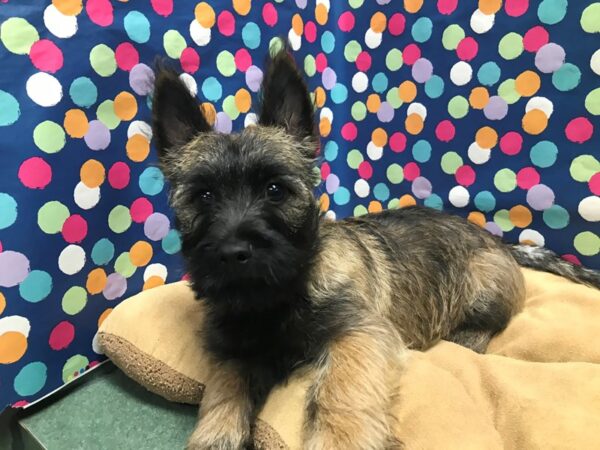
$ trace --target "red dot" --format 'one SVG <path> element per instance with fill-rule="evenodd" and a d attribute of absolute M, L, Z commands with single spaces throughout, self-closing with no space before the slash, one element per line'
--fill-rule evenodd
<path fill-rule="evenodd" d="M 579 117 L 570 121 L 567 126 L 565 130 L 566 137 L 572 142 L 577 143 L 583 143 L 589 140 L 593 133 L 594 129 L 592 124 L 587 118 L 583 117 Z"/>
<path fill-rule="evenodd" d="M 531 52 L 537 52 L 542 46 L 546 45 L 549 41 L 549 34 L 546 29 L 541 26 L 535 26 L 526 32 L 523 38 L 523 45 L 525 50 Z"/>
<path fill-rule="evenodd" d="M 438 10 L 441 14 L 445 15 L 449 15 L 453 13 L 456 9 L 458 4 L 458 0 L 438 0 L 437 5 Z"/>
<path fill-rule="evenodd" d="M 476 176 L 475 172 L 471 166 L 467 165 L 463 165 L 456 170 L 455 174 L 455 178 L 458 183 L 463 186 L 467 187 L 471 185 L 475 182 Z"/>
<path fill-rule="evenodd" d="M 317 35 L 317 28 L 315 23 L 311 21 L 308 21 L 304 26 L 304 34 L 306 39 L 309 43 L 313 43 L 316 41 Z"/>
<path fill-rule="evenodd" d="M 502 152 L 508 155 L 515 155 L 519 153 L 522 148 L 523 140 L 522 136 L 518 133 L 511 130 L 501 137 L 499 144 Z"/>
<path fill-rule="evenodd" d="M 456 49 L 457 54 L 458 58 L 464 61 L 470 61 L 475 58 L 478 52 L 478 43 L 474 38 L 470 37 L 466 37 L 460 41 Z"/>
<path fill-rule="evenodd" d="M 66 348 L 70 345 L 74 338 L 75 332 L 75 328 L 70 322 L 66 321 L 62 321 L 54 327 L 50 334 L 49 339 L 49 344 L 52 350 L 61 350 Z"/>
<path fill-rule="evenodd" d="M 217 25 L 219 32 L 223 35 L 228 37 L 233 35 L 235 31 L 235 19 L 233 15 L 230 11 L 225 10 L 220 13 L 217 19 Z"/>
<path fill-rule="evenodd" d="M 348 141 L 354 141 L 357 137 L 358 132 L 357 128 L 355 124 L 351 122 L 347 122 L 349 123 L 344 124 L 341 130 L 341 134 L 344 139 Z"/>
<path fill-rule="evenodd" d="M 324 180 L 330 175 L 331 171 L 330 165 L 326 162 L 324 162 L 321 166 L 321 176 L 322 180 Z"/>
<path fill-rule="evenodd" d="M 141 223 L 145 222 L 148 217 L 154 212 L 152 203 L 144 197 L 140 197 L 132 202 L 130 209 L 130 214 L 133 221 L 137 223 Z"/>
<path fill-rule="evenodd" d="M 86 221 L 82 216 L 78 215 L 71 215 L 64 223 L 61 231 L 63 237 L 65 241 L 71 244 L 79 243 L 83 241 L 87 234 L 88 230 L 88 225 Z"/>
<path fill-rule="evenodd" d="M 118 45 L 115 51 L 115 57 L 117 64 L 119 68 L 126 71 L 130 71 L 133 67 L 139 63 L 139 54 L 135 47 L 129 42 L 125 42 Z"/>
<path fill-rule="evenodd" d="M 406 20 L 404 15 L 400 13 L 394 13 L 390 18 L 388 22 L 388 29 L 391 35 L 397 36 L 403 33 L 405 29 Z"/>
<path fill-rule="evenodd" d="M 64 60 L 62 51 L 52 41 L 45 39 L 40 39 L 31 46 L 29 56 L 34 66 L 39 70 L 54 73 L 63 67 Z"/>
<path fill-rule="evenodd" d="M 600 196 L 600 172 L 599 172 L 595 174 L 589 179 L 588 184 L 590 190 L 593 194 L 598 195 Z"/>
<path fill-rule="evenodd" d="M 252 58 L 249 52 L 244 48 L 238 50 L 235 54 L 234 59 L 237 69 L 242 72 L 246 72 L 248 68 L 252 65 Z"/>
<path fill-rule="evenodd" d="M 573 264 L 580 266 L 581 264 L 581 262 L 577 256 L 572 254 L 565 254 L 561 256 L 561 258 Z"/>
<path fill-rule="evenodd" d="M 529 0 L 505 0 L 505 5 L 504 3 L 505 10 L 507 14 L 512 17 L 518 17 L 526 13 L 529 6 Z"/>
<path fill-rule="evenodd" d="M 403 52 L 402 51 L 403 60 L 405 64 L 410 65 L 414 64 L 421 56 L 421 50 L 417 45 L 413 43 L 406 46 Z"/>
<path fill-rule="evenodd" d="M 358 173 L 360 177 L 366 180 L 368 180 L 372 177 L 373 173 L 373 169 L 371 165 L 368 161 L 365 161 L 361 162 L 358 168 Z"/>
<path fill-rule="evenodd" d="M 86 11 L 91 21 L 97 25 L 104 27 L 106 27 L 112 24 L 114 19 L 113 14 L 113 6 L 109 0 L 88 0 L 86 3 Z"/>
<path fill-rule="evenodd" d="M 341 14 L 338 20 L 338 26 L 342 32 L 348 32 L 350 31 L 354 28 L 355 24 L 355 19 L 353 13 L 350 11 L 345 11 L 345 12 Z"/>
<path fill-rule="evenodd" d="M 365 72 L 371 67 L 372 60 L 370 54 L 365 51 L 362 51 L 357 57 L 356 61 L 356 65 L 358 69 L 359 70 Z"/>
<path fill-rule="evenodd" d="M 389 144 L 392 151 L 397 152 L 403 152 L 406 148 L 407 139 L 405 135 L 401 132 L 396 132 L 392 134 L 389 140 Z"/>
<path fill-rule="evenodd" d="M 186 47 L 182 52 L 180 59 L 181 66 L 184 71 L 191 74 L 195 73 L 199 69 L 200 65 L 200 57 L 196 50 L 190 47 Z"/>
<path fill-rule="evenodd" d="M 266 24 L 271 27 L 275 26 L 278 20 L 278 15 L 277 11 L 272 3 L 265 3 L 263 7 L 262 14 L 263 19 Z"/>
<path fill-rule="evenodd" d="M 151 4 L 155 12 L 159 15 L 166 17 L 170 15 L 173 11 L 173 0 L 151 0 Z"/>
<path fill-rule="evenodd" d="M 527 167 L 518 171 L 517 176 L 517 185 L 522 189 L 527 190 L 536 185 L 540 183 L 541 179 L 539 174 L 535 168 L 531 167 Z"/>
<path fill-rule="evenodd" d="M 450 142 L 455 136 L 455 128 L 453 124 L 450 120 L 442 120 L 437 126 L 435 130 L 436 136 L 440 141 L 445 142 Z"/>
<path fill-rule="evenodd" d="M 322 73 L 327 67 L 328 63 L 327 58 L 324 53 L 318 53 L 315 59 L 316 70 L 320 73 Z"/>
<path fill-rule="evenodd" d="M 24 161 L 21 165 L 18 172 L 18 177 L 23 185 L 31 189 L 43 189 L 51 182 L 52 176 L 52 168 L 42 157 L 33 157 Z"/>
<path fill-rule="evenodd" d="M 420 170 L 419 166 L 415 163 L 414 162 L 410 162 L 404 166 L 404 171 L 403 169 L 405 179 L 412 182 L 413 181 L 420 176 Z"/>
<path fill-rule="evenodd" d="M 130 168 L 126 163 L 122 162 L 117 162 L 109 169 L 108 178 L 110 184 L 113 188 L 118 190 L 123 189 L 129 184 L 130 178 Z"/>

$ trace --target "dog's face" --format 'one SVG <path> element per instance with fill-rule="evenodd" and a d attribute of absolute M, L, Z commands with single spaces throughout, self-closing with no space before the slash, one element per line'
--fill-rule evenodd
<path fill-rule="evenodd" d="M 171 185 L 171 201 L 182 236 L 184 253 L 195 290 L 202 295 L 217 295 L 228 290 L 250 289 L 265 282 L 270 285 L 284 285 L 297 277 L 310 256 L 316 238 L 319 210 L 313 195 L 316 140 L 313 130 L 313 106 L 301 76 L 287 52 L 283 51 L 272 57 L 263 80 L 261 107 L 258 124 L 236 134 L 221 134 L 212 131 L 196 101 L 174 71 L 160 69 L 156 78 L 153 102 L 153 126 L 162 168 Z"/>

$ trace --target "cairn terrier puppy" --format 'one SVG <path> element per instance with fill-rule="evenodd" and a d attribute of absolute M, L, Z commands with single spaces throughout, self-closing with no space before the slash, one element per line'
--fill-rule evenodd
<path fill-rule="evenodd" d="M 295 370 L 303 367 L 315 371 L 314 381 L 307 394 L 303 442 L 309 450 L 385 449 L 400 445 L 391 434 L 394 423 L 389 406 L 408 349 L 425 350 L 444 338 L 482 353 L 493 335 L 504 329 L 510 319 L 522 306 L 525 290 L 520 265 L 556 273 L 582 283 L 600 286 L 598 273 L 569 264 L 546 249 L 506 245 L 486 231 L 464 219 L 417 206 L 333 222 L 323 220 L 313 192 L 318 139 L 314 131 L 313 107 L 303 78 L 286 48 L 269 57 L 263 81 L 258 123 L 234 135 L 214 132 L 197 102 L 173 70 L 158 68 L 153 99 L 153 128 L 161 166 L 171 186 L 170 199 L 182 237 L 182 248 L 195 294 L 206 303 L 203 343 L 215 362 L 200 409 L 199 423 L 189 440 L 188 449 L 241 449 L 251 444 L 251 425 L 272 388 L 285 380 Z"/>

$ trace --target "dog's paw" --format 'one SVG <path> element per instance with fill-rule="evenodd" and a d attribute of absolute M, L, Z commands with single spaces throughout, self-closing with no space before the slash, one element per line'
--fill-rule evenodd
<path fill-rule="evenodd" d="M 184 450 L 245 450 L 252 447 L 245 439 L 240 439 L 240 437 L 236 435 L 222 436 L 201 436 L 196 434 L 191 436 Z"/>

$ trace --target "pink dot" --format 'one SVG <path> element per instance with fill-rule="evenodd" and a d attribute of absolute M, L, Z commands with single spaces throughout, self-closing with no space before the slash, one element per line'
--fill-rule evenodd
<path fill-rule="evenodd" d="M 252 58 L 249 52 L 244 48 L 238 50 L 235 54 L 234 59 L 237 69 L 242 72 L 246 72 L 248 68 L 252 65 Z"/>
<path fill-rule="evenodd" d="M 349 123 L 344 124 L 341 130 L 341 134 L 344 139 L 348 141 L 353 141 L 357 138 L 358 132 L 357 128 L 355 124 L 351 122 L 347 122 Z"/>
<path fill-rule="evenodd" d="M 78 243 L 82 242 L 86 236 L 88 231 L 88 225 L 86 221 L 82 216 L 75 214 L 66 219 L 62 227 L 62 235 L 65 241 L 71 244 Z"/>
<path fill-rule="evenodd" d="M 372 177 L 373 173 L 373 169 L 371 165 L 368 161 L 365 161 L 361 162 L 358 168 L 358 173 L 360 177 L 366 180 L 368 180 Z"/>
<path fill-rule="evenodd" d="M 170 15 L 173 11 L 173 0 L 151 0 L 151 4 L 155 12 L 159 15 L 166 17 Z"/>
<path fill-rule="evenodd" d="M 475 58 L 478 52 L 478 43 L 474 38 L 470 37 L 466 37 L 460 41 L 456 49 L 457 55 L 461 60 L 466 61 L 470 61 Z"/>
<path fill-rule="evenodd" d="M 391 35 L 397 36 L 403 33 L 405 29 L 406 20 L 404 15 L 400 13 L 394 13 L 390 18 L 388 22 L 388 29 Z"/>
<path fill-rule="evenodd" d="M 217 20 L 217 24 L 219 32 L 225 36 L 232 36 L 235 31 L 235 19 L 233 15 L 230 11 L 225 10 L 220 13 Z"/>
<path fill-rule="evenodd" d="M 338 20 L 338 25 L 341 31 L 345 32 L 349 32 L 350 31 L 354 28 L 355 24 L 355 20 L 354 16 L 351 11 L 345 11 L 345 12 L 341 14 Z"/>
<path fill-rule="evenodd" d="M 529 0 L 505 0 L 505 10 L 507 14 L 512 17 L 518 17 L 524 14 L 527 10 L 529 6 Z"/>
<path fill-rule="evenodd" d="M 311 21 L 308 21 L 304 26 L 304 34 L 306 39 L 309 43 L 313 43 L 316 41 L 317 35 L 317 28 L 315 23 Z"/>
<path fill-rule="evenodd" d="M 561 258 L 571 263 L 576 265 L 581 266 L 581 262 L 577 256 L 572 254 L 565 254 L 561 256 Z"/>
<path fill-rule="evenodd" d="M 407 141 L 406 135 L 401 132 L 396 132 L 392 134 L 389 140 L 389 143 L 391 150 L 397 153 L 402 152 L 406 149 L 406 145 Z"/>
<path fill-rule="evenodd" d="M 445 142 L 450 142 L 455 136 L 455 128 L 453 124 L 450 120 L 442 120 L 437 126 L 435 130 L 436 136 L 440 141 Z"/>
<path fill-rule="evenodd" d="M 3 248 L 1 240 L 0 243 L 0 254 L 3 250 Z"/>
<path fill-rule="evenodd" d="M 58 71 L 63 66 L 64 60 L 62 52 L 52 41 L 45 39 L 41 39 L 33 44 L 30 50 L 29 56 L 34 66 L 39 70 L 54 73 Z"/>
<path fill-rule="evenodd" d="M 129 42 L 125 42 L 118 45 L 115 51 L 115 57 L 117 64 L 119 68 L 126 71 L 130 71 L 133 67 L 139 63 L 139 54 L 135 47 Z"/>
<path fill-rule="evenodd" d="M 541 26 L 535 26 L 526 32 L 524 36 L 523 41 L 524 49 L 529 52 L 537 52 L 542 46 L 546 45 L 549 41 L 549 34 L 546 29 Z"/>
<path fill-rule="evenodd" d="M 18 172 L 18 177 L 22 184 L 28 188 L 33 189 L 43 189 L 51 182 L 52 176 L 52 168 L 42 157 L 33 157 L 24 161 L 21 165 Z"/>
<path fill-rule="evenodd" d="M 467 187 L 471 185 L 475 182 L 476 176 L 475 172 L 471 166 L 467 165 L 463 165 L 456 170 L 455 174 L 455 178 L 458 183 L 463 186 L 467 186 Z"/>
<path fill-rule="evenodd" d="M 457 7 L 458 1 L 459 0 L 438 0 L 437 5 L 438 10 L 441 14 L 445 15 L 449 15 L 455 11 Z"/>
<path fill-rule="evenodd" d="M 330 165 L 326 162 L 324 162 L 321 166 L 321 176 L 322 180 L 324 180 L 331 174 L 331 170 Z"/>
<path fill-rule="evenodd" d="M 137 223 L 142 223 L 154 212 L 152 203 L 144 197 L 140 197 L 132 202 L 130 209 L 130 213 L 133 221 Z"/>
<path fill-rule="evenodd" d="M 321 73 L 327 68 L 328 62 L 326 57 L 324 53 L 318 53 L 315 59 L 316 70 L 320 73 Z"/>
<path fill-rule="evenodd" d="M 413 181 L 420 176 L 420 169 L 418 165 L 414 162 L 410 162 L 404 166 L 404 171 L 403 169 L 405 179 L 412 182 Z"/>
<path fill-rule="evenodd" d="M 600 172 L 598 172 L 591 177 L 588 182 L 588 185 L 591 192 L 596 195 L 600 195 Z"/>
<path fill-rule="evenodd" d="M 592 124 L 587 118 L 583 117 L 579 117 L 570 121 L 567 126 L 565 130 L 566 137 L 572 142 L 579 143 L 583 143 L 590 139 L 593 133 L 594 129 Z"/>
<path fill-rule="evenodd" d="M 406 46 L 403 52 L 402 51 L 403 60 L 405 64 L 410 65 L 414 64 L 421 56 L 421 50 L 417 45 L 413 43 Z"/>
<path fill-rule="evenodd" d="M 515 155 L 519 153 L 522 148 L 523 140 L 522 136 L 518 133 L 511 130 L 501 137 L 499 144 L 502 152 L 508 155 Z"/>
<path fill-rule="evenodd" d="M 70 345 L 74 338 L 75 332 L 75 328 L 69 321 L 63 321 L 56 325 L 53 329 L 50 334 L 49 339 L 49 343 L 50 347 L 54 350 L 61 350 L 66 348 Z"/>
<path fill-rule="evenodd" d="M 517 176 L 517 185 L 522 189 L 528 190 L 533 186 L 539 184 L 541 180 L 540 176 L 536 169 L 532 167 L 527 167 L 518 171 Z"/>
<path fill-rule="evenodd" d="M 118 190 L 123 189 L 129 184 L 130 178 L 130 168 L 126 163 L 122 162 L 117 162 L 109 169 L 108 178 L 110 184 L 113 188 Z"/>
<path fill-rule="evenodd" d="M 189 273 L 186 273 L 182 276 L 181 281 L 190 281 L 191 279 L 191 277 Z"/>
<path fill-rule="evenodd" d="M 180 63 L 183 70 L 188 73 L 191 74 L 195 73 L 200 67 L 200 57 L 196 50 L 190 47 L 186 47 L 182 52 L 180 59 Z"/>
<path fill-rule="evenodd" d="M 88 0 L 86 3 L 86 11 L 91 21 L 97 25 L 104 27 L 111 25 L 113 22 L 113 6 L 109 0 Z"/>
<path fill-rule="evenodd" d="M 357 57 L 356 61 L 356 65 L 358 69 L 359 70 L 365 72 L 371 67 L 372 60 L 370 55 L 365 51 L 361 51 Z"/>
<path fill-rule="evenodd" d="M 277 11 L 272 3 L 265 3 L 263 7 L 262 14 L 263 19 L 266 24 L 271 27 L 275 26 L 278 20 L 278 15 Z"/>

